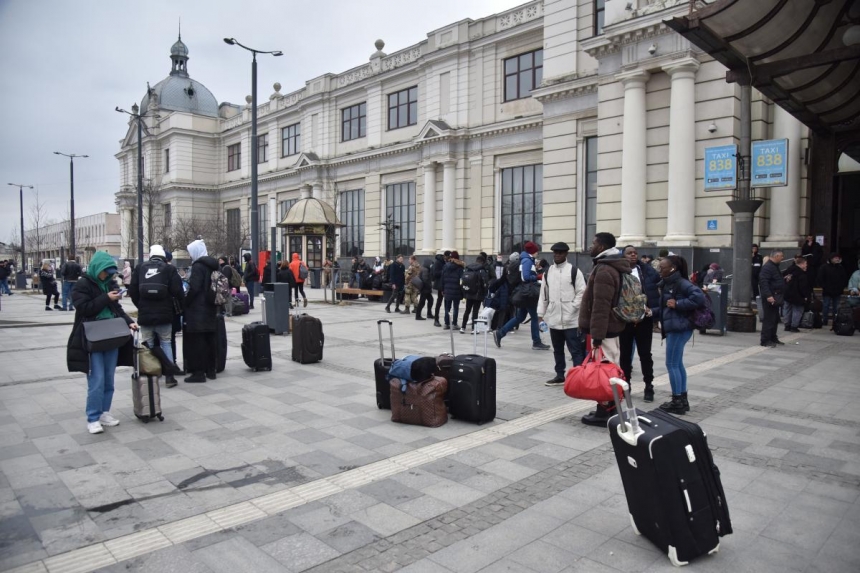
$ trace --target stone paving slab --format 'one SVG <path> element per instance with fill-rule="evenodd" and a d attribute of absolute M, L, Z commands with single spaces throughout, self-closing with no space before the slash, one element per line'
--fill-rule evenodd
<path fill-rule="evenodd" d="M 71 548 L 94 554 L 93 568 L 115 556 L 95 550 L 140 530 L 191 518 L 221 507 L 274 494 L 480 430 L 453 420 L 438 430 L 392 425 L 374 403 L 370 363 L 378 350 L 374 321 L 382 315 L 380 305 L 312 306 L 307 311 L 323 319 L 327 336 L 325 364 L 301 366 L 289 361 L 289 337 L 272 337 L 275 367 L 272 373 L 249 373 L 238 357 L 238 330 L 256 316 L 228 319 L 231 353 L 227 372 L 203 386 L 184 385 L 162 392 L 166 423 L 142 425 L 132 418 L 125 370 L 120 369 L 114 410 L 123 424 L 95 437 L 82 430 L 83 376 L 64 373 L 64 344 L 70 327 L 57 323 L 41 328 L 0 329 L 0 356 L 11 351 L 10 334 L 32 346 L 17 347 L 0 389 L 0 571 L 33 563 L 58 564 Z M 212 533 L 158 549 L 168 538 L 150 545 L 151 551 L 108 566 L 107 570 L 165 570 L 218 571 L 245 560 L 238 569 L 340 571 L 566 571 L 667 570 L 668 563 L 647 541 L 632 534 L 605 430 L 583 427 L 573 415 L 509 435 L 267 517 L 223 529 L 214 522 Z M 754 349 L 757 335 L 697 336 L 684 357 L 690 374 L 691 417 L 706 427 L 723 477 L 736 529 L 718 555 L 692 563 L 700 570 L 857 570 L 860 479 L 859 422 L 855 417 L 860 389 L 854 380 L 858 362 L 858 341 L 815 332 L 785 339 L 799 343 L 770 351 Z M 552 375 L 552 354 L 531 351 L 528 337 L 515 334 L 489 353 L 499 361 L 499 419 L 485 429 L 569 402 L 557 388 L 543 388 L 542 381 Z M 392 315 L 400 354 L 449 351 L 449 334 L 410 317 Z M 4 300 L 4 312 L 39 315 L 24 296 Z M 36 378 L 24 371 L 48 356 L 56 377 Z M 662 346 L 654 345 L 656 375 L 664 375 Z M 471 348 L 470 336 L 455 334 L 460 352 Z M 840 404 L 834 417 L 832 395 Z M 804 524 L 817 530 L 805 536 Z"/>

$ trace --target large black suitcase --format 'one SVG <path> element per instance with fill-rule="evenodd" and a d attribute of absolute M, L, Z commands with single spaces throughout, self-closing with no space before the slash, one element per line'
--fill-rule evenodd
<path fill-rule="evenodd" d="M 488 326 L 485 321 L 478 320 L 473 322 L 473 330 L 477 330 L 477 325 L 483 322 L 484 342 L 484 355 L 477 355 L 477 332 L 473 334 L 475 342 L 474 353 L 455 356 L 449 374 L 448 394 L 450 413 L 454 418 L 479 424 L 494 420 L 496 413 L 496 363 L 495 359 L 487 357 Z"/>
<path fill-rule="evenodd" d="M 292 360 L 304 364 L 313 363 L 321 361 L 323 357 L 324 337 L 321 320 L 306 314 L 302 314 L 294 317 L 292 328 Z"/>
<path fill-rule="evenodd" d="M 267 325 L 261 322 L 253 322 L 243 326 L 242 333 L 242 342 L 241 346 L 243 358 L 247 366 L 255 371 L 272 369 L 272 358 L 270 344 L 270 334 Z"/>
<path fill-rule="evenodd" d="M 227 337 L 224 315 L 219 315 L 217 318 L 217 325 L 216 332 L 218 355 L 217 353 L 216 373 L 220 373 L 224 371 L 226 367 L 227 353 Z"/>
<path fill-rule="evenodd" d="M 705 434 L 697 424 L 684 421 L 659 409 L 644 413 L 633 408 L 628 384 L 619 378 L 611 378 L 618 413 L 609 419 L 608 428 L 619 468 L 634 531 L 646 537 L 668 556 L 673 565 L 680 566 L 699 556 L 714 553 L 719 549 L 719 537 L 732 533 L 731 522 L 719 471 L 713 460 Z M 627 405 L 625 410 L 618 398 L 616 386 L 623 387 Z"/>
<path fill-rule="evenodd" d="M 835 334 L 842 336 L 852 336 L 854 333 L 855 327 L 853 311 L 850 307 L 843 307 L 837 311 L 833 324 L 833 330 Z"/>
<path fill-rule="evenodd" d="M 393 323 L 389 320 L 382 319 L 377 321 L 379 338 L 380 353 L 380 357 L 374 361 L 374 369 L 376 393 L 376 402 L 379 409 L 391 409 L 390 392 L 388 374 L 392 363 L 395 358 L 395 354 L 393 334 Z M 388 323 L 390 330 L 391 358 L 385 358 L 384 353 L 382 326 L 383 323 Z"/>

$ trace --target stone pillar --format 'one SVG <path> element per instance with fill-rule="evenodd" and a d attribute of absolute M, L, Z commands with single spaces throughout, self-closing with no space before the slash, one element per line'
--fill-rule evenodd
<path fill-rule="evenodd" d="M 319 200 L 324 201 L 323 192 L 323 185 L 319 182 L 315 182 L 312 186 L 312 197 Z"/>
<path fill-rule="evenodd" d="M 427 254 L 434 255 L 436 250 L 436 163 L 431 161 L 424 165 L 423 233 L 422 249 Z"/>
<path fill-rule="evenodd" d="M 443 243 L 442 248 L 445 250 L 456 250 L 456 207 L 455 203 L 456 199 L 456 160 L 450 159 L 443 162 L 443 218 L 442 227 Z"/>
<path fill-rule="evenodd" d="M 618 244 L 641 244 L 646 238 L 646 112 L 645 87 L 650 74 L 644 71 L 636 71 L 618 75 L 618 79 L 623 83 L 625 89 L 622 146 L 621 233 Z"/>
<path fill-rule="evenodd" d="M 689 246 L 695 244 L 695 198 L 696 194 L 695 163 L 695 78 L 699 65 L 698 59 L 686 58 L 663 67 L 671 79 L 668 193 L 667 220 L 667 233 L 663 241 L 679 246 Z"/>
<path fill-rule="evenodd" d="M 305 184 L 300 187 L 300 199 L 306 199 L 311 197 L 311 185 L 307 184 Z"/>
<path fill-rule="evenodd" d="M 774 139 L 788 139 L 788 165 L 787 178 L 788 186 L 771 188 L 769 204 L 769 215 L 770 233 L 767 239 L 767 243 L 785 243 L 781 246 L 796 246 L 801 234 L 800 227 L 801 175 L 800 157 L 802 130 L 802 124 L 791 115 L 778 105 L 774 104 L 774 122 L 773 135 Z"/>

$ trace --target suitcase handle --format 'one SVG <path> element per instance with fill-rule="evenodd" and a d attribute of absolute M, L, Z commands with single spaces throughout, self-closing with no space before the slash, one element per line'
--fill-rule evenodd
<path fill-rule="evenodd" d="M 479 318 L 472 321 L 473 334 L 474 338 L 474 354 L 477 354 L 477 330 L 476 325 L 481 322 L 485 327 L 483 331 L 484 333 L 484 357 L 486 358 L 488 354 L 488 343 L 489 325 L 487 320 Z"/>
<path fill-rule="evenodd" d="M 638 437 L 644 433 L 639 424 L 638 416 L 633 406 L 630 394 L 630 387 L 628 383 L 622 379 L 613 377 L 609 380 L 620 421 L 617 430 L 619 437 L 632 446 L 636 446 Z M 621 386 L 624 391 L 627 409 L 625 409 L 623 404 L 619 397 L 617 387 Z"/>
<path fill-rule="evenodd" d="M 456 356 L 455 348 L 454 335 L 454 329 L 453 327 L 449 329 L 449 330 L 451 346 L 451 354 L 452 356 Z"/>
<path fill-rule="evenodd" d="M 382 329 L 382 323 L 388 323 L 390 330 L 390 341 L 391 345 L 392 361 L 395 359 L 395 353 L 393 331 L 393 322 L 389 320 L 385 319 L 381 319 L 377 321 L 379 338 L 380 356 L 384 363 L 385 358 L 384 351 Z"/>

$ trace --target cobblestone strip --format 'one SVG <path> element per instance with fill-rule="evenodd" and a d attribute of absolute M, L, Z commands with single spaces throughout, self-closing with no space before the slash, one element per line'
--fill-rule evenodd
<path fill-rule="evenodd" d="M 509 485 L 468 504 L 312 568 L 309 573 L 363 573 L 367 571 L 392 571 L 407 566 L 457 542 L 470 537 L 501 523 L 528 508 L 566 490 L 612 466 L 615 461 L 610 444 L 605 444 L 564 462 Z"/>

